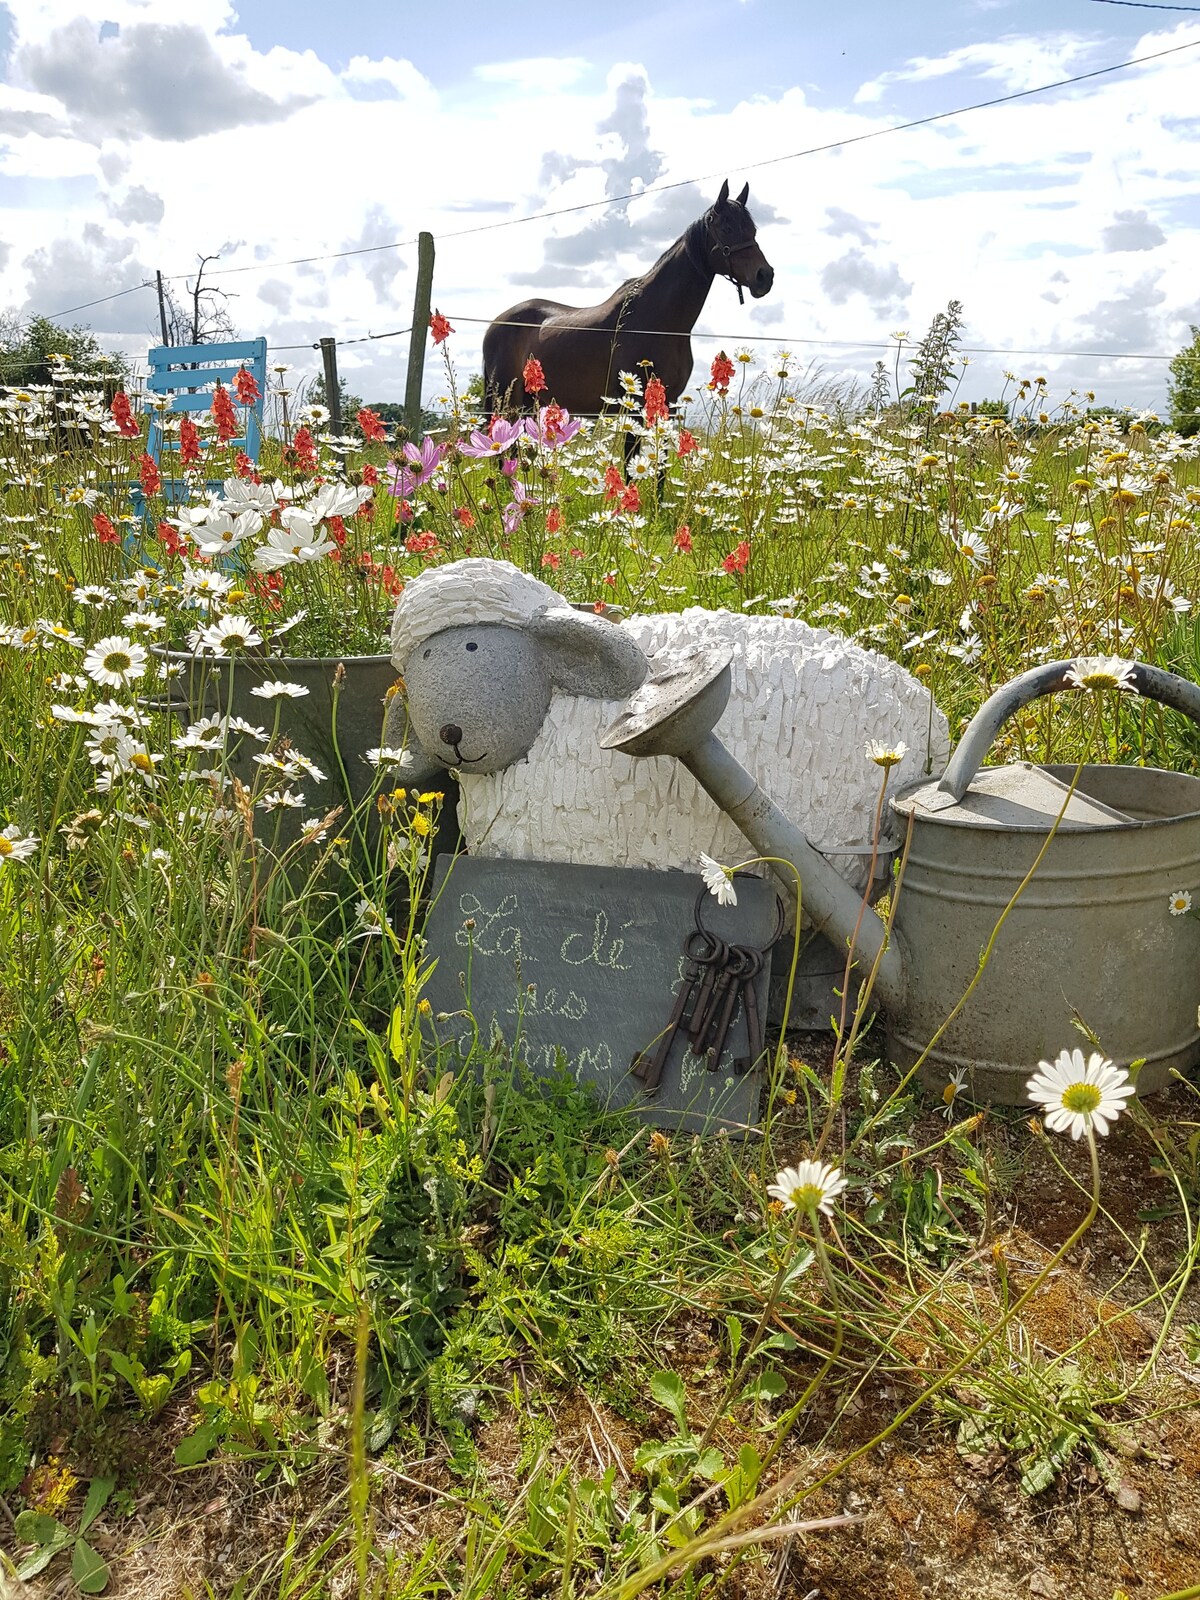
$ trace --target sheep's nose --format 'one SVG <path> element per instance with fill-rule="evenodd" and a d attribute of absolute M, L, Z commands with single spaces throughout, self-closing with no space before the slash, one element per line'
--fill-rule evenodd
<path fill-rule="evenodd" d="M 440 728 L 439 737 L 441 741 L 452 748 L 456 747 L 461 743 L 463 736 L 461 728 L 454 724 L 448 723 Z"/>

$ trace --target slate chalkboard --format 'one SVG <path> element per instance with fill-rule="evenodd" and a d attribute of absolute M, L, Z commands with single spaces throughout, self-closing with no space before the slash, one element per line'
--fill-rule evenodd
<path fill-rule="evenodd" d="M 464 1060 L 477 1040 L 485 1046 L 497 1033 L 534 1074 L 550 1073 L 561 1058 L 577 1081 L 594 1084 L 603 1102 L 613 1107 L 635 1106 L 649 1122 L 698 1131 L 742 1131 L 757 1124 L 761 1070 L 738 1076 L 733 1061 L 748 1054 L 746 1022 L 739 1002 L 718 1069 L 710 1072 L 677 1035 L 656 1094 L 649 1097 L 628 1070 L 635 1058 L 661 1040 L 683 979 L 685 938 L 692 929 L 701 879 L 691 874 L 459 856 L 453 864 L 443 855 L 435 862 L 433 892 L 436 898 L 426 925 L 427 954 L 438 961 L 424 993 L 433 1007 L 430 1023 L 440 1044 L 452 1046 Z M 726 941 L 762 948 L 776 929 L 775 888 L 756 878 L 739 878 L 737 906 L 722 907 L 706 893 L 701 907 L 705 927 Z M 768 974 L 764 968 L 756 988 L 760 1016 L 766 1016 Z"/>

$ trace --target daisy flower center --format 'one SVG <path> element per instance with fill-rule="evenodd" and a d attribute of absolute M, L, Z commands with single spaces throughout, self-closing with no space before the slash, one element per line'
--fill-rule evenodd
<path fill-rule="evenodd" d="M 1108 688 L 1116 688 L 1120 684 L 1117 675 L 1110 671 L 1098 670 L 1092 670 L 1081 675 L 1081 682 L 1084 687 L 1089 689 Z"/>
<path fill-rule="evenodd" d="M 1065 1109 L 1078 1114 L 1090 1114 L 1096 1111 L 1100 1105 L 1102 1097 L 1100 1089 L 1097 1085 L 1084 1082 L 1076 1082 L 1062 1092 L 1062 1104 Z"/>
<path fill-rule="evenodd" d="M 124 652 L 114 651 L 106 655 L 103 660 L 104 669 L 111 672 L 122 673 L 129 671 L 133 664 L 130 656 Z"/>
<path fill-rule="evenodd" d="M 7 857 L 13 853 L 14 847 L 10 840 L 0 835 L 0 858 Z"/>
<path fill-rule="evenodd" d="M 813 1183 L 797 1185 L 791 1192 L 792 1204 L 799 1210 L 810 1213 L 818 1209 L 825 1197 L 825 1193 L 822 1187 Z"/>

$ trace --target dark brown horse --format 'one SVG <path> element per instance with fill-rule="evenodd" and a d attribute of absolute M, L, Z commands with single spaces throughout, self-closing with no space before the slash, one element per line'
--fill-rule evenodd
<path fill-rule="evenodd" d="M 684 390 L 692 373 L 691 333 L 716 275 L 723 275 L 758 299 L 769 292 L 775 275 L 756 242 L 756 228 L 746 207 L 749 185 L 731 202 L 726 180 L 714 205 L 676 240 L 645 274 L 627 281 L 599 306 L 578 309 L 535 298 L 509 308 L 489 326 L 483 341 L 485 403 L 493 412 L 530 403 L 521 377 L 527 359 L 534 356 L 542 365 L 548 391 L 541 396 L 577 414 L 599 414 L 623 370 L 646 376 L 639 363 L 650 361 L 672 404 Z"/>

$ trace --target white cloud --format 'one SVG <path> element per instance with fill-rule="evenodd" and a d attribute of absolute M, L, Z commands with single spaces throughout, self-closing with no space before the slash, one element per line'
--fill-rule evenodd
<path fill-rule="evenodd" d="M 224 0 L 191 0 L 182 24 L 176 0 L 71 0 L 89 20 L 85 54 L 121 85 L 131 29 L 200 27 L 222 85 L 242 86 L 290 114 L 240 127 L 208 123 L 185 140 L 180 113 L 161 105 L 103 116 L 86 84 L 72 105 L 23 85 L 0 85 L 0 127 L 14 123 L 0 158 L 0 236 L 15 246 L 0 268 L 0 302 L 50 313 L 190 265 L 228 237 L 248 240 L 216 265 L 256 270 L 211 280 L 230 292 L 230 314 L 246 335 L 265 333 L 274 345 L 308 345 L 330 331 L 347 340 L 407 322 L 416 253 L 412 247 L 296 266 L 278 262 L 435 233 L 434 299 L 458 326 L 450 347 L 463 379 L 477 366 L 485 321 L 534 285 L 540 294 L 578 304 L 597 301 L 648 264 L 715 196 L 722 177 L 751 183 L 750 205 L 778 281 L 769 299 L 742 307 L 728 283 L 716 283 L 698 327 L 726 344 L 767 331 L 807 359 L 849 361 L 818 341 L 881 341 L 900 314 L 916 334 L 951 296 L 965 301 L 970 343 L 1043 352 L 1084 348 L 1172 353 L 1198 318 L 1193 264 L 1200 244 L 1193 57 L 1186 54 L 1058 93 L 755 171 L 737 164 L 886 128 L 897 118 L 868 97 L 847 105 L 794 86 L 731 105 L 658 89 L 638 63 L 506 62 L 473 76 L 429 79 L 407 60 L 359 55 L 338 68 L 309 50 L 253 49 Z M 973 97 L 947 75 L 972 73 L 1008 86 L 1053 78 L 1087 60 L 1088 42 L 1050 33 L 1002 39 L 913 62 L 879 86 L 906 84 L 905 114 Z M 1162 363 L 1038 360 L 1038 368 L 1129 401 L 1162 399 Z M 403 391 L 405 339 L 346 347 L 344 363 L 366 399 L 398 398 Z M 153 293 L 140 292 L 73 317 L 134 348 L 149 343 L 157 316 Z M 53 64 L 65 21 L 62 0 L 12 0 L 21 49 Z M 455 237 L 462 231 L 534 212 L 604 200 L 657 182 L 682 187 L 533 224 Z M 967 380 L 994 393 L 999 371 L 1023 357 L 979 357 Z M 1130 54 L 1200 38 L 1187 23 L 1145 37 Z M 1137 248 L 1154 271 L 1130 286 L 1129 249 Z M 696 357 L 706 368 L 716 345 L 697 336 Z M 315 371 L 317 356 L 304 349 L 285 358 Z M 123 31 L 100 41 L 106 19 Z"/>

